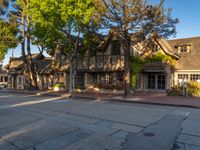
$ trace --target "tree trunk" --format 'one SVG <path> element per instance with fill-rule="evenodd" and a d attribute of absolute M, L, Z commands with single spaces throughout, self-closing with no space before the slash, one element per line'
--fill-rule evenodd
<path fill-rule="evenodd" d="M 71 93 L 72 95 L 73 89 L 73 64 L 72 66 L 73 62 L 73 59 L 71 55 L 69 58 L 70 59 L 69 62 L 70 75 L 69 88 L 69 93 Z"/>
<path fill-rule="evenodd" d="M 130 95 L 131 91 L 130 80 L 130 70 L 129 65 L 130 51 L 129 42 L 126 38 L 123 42 L 124 56 L 124 95 L 125 97 L 129 95 Z"/>
<path fill-rule="evenodd" d="M 78 66 L 77 63 L 78 60 L 77 59 L 78 56 L 77 55 L 78 43 L 79 45 L 80 31 L 77 36 L 74 44 L 74 48 L 70 57 L 70 67 L 69 65 L 70 69 L 70 82 L 69 91 L 70 93 L 74 92 L 75 86 L 76 86 L 75 84 L 77 83 L 75 83 L 77 67 Z"/>
<path fill-rule="evenodd" d="M 21 52 L 24 65 L 24 73 L 26 82 L 30 82 L 29 79 L 29 77 L 27 76 L 29 76 L 27 72 L 28 68 L 27 63 L 25 49 L 25 17 L 23 13 L 22 16 L 22 21 L 21 19 L 22 23 L 22 35 L 21 39 L 22 37 L 21 42 Z M 27 84 L 26 83 L 25 88 L 27 88 Z"/>
<path fill-rule="evenodd" d="M 35 89 L 37 89 L 37 73 L 36 75 L 37 70 L 35 70 L 34 61 L 33 63 L 32 57 L 30 43 L 31 45 L 30 28 L 30 21 L 28 15 L 27 17 L 27 34 L 26 32 L 27 38 L 27 50 L 28 58 L 27 56 L 28 62 L 27 60 L 28 64 L 27 62 L 28 67 L 28 71 L 30 76 L 31 83 L 30 81 L 31 84 L 31 87 Z"/>
<path fill-rule="evenodd" d="M 22 15 L 22 37 L 21 46 L 22 56 L 24 64 L 24 72 L 27 83 L 26 88 L 31 88 L 29 87 L 37 88 L 37 78 L 36 73 L 32 60 L 30 44 L 30 33 L 29 18 L 23 14 Z M 27 52 L 28 56 L 26 56 L 25 49 L 25 40 L 27 37 Z M 27 21 L 27 30 L 26 32 L 25 23 Z"/>
<path fill-rule="evenodd" d="M 59 71 L 61 70 L 59 70 L 63 64 L 62 60 L 61 45 L 60 44 L 62 43 L 58 42 L 57 41 L 56 46 L 53 58 L 54 66 L 53 65 L 55 73 L 54 74 L 54 79 L 53 84 L 57 84 L 59 81 Z"/>

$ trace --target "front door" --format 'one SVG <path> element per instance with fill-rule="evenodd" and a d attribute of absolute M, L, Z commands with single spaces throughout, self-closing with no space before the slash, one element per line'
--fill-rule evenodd
<path fill-rule="evenodd" d="M 166 89 L 166 76 L 164 75 L 157 75 L 157 89 L 163 90 Z"/>
<path fill-rule="evenodd" d="M 148 86 L 148 89 L 157 90 L 162 90 L 166 89 L 166 76 L 161 74 L 148 74 L 148 84 L 147 82 Z"/>

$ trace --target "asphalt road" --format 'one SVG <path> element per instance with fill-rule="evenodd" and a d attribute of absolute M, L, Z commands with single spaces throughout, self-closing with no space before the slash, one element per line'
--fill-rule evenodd
<path fill-rule="evenodd" d="M 115 102 L 81 99 L 69 99 L 58 97 L 53 97 L 5 93 L 0 92 L 0 150 L 200 150 L 200 110 L 191 108 L 173 107 L 139 104 L 135 104 L 119 102 Z"/>

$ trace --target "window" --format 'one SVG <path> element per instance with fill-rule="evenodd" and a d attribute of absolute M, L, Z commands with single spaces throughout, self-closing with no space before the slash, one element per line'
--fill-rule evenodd
<path fill-rule="evenodd" d="M 80 89 L 84 89 L 85 87 L 85 74 L 81 72 L 80 72 L 76 74 L 75 79 L 75 87 Z"/>
<path fill-rule="evenodd" d="M 187 52 L 188 50 L 187 46 L 181 46 L 180 49 L 181 52 Z"/>
<path fill-rule="evenodd" d="M 112 41 L 111 44 L 111 54 L 114 55 L 120 55 L 121 53 L 121 45 L 119 41 Z"/>
<path fill-rule="evenodd" d="M 184 80 L 188 81 L 189 77 L 189 75 L 187 74 L 178 74 L 178 78 L 179 82 L 186 81 Z"/>
<path fill-rule="evenodd" d="M 154 44 L 152 50 L 153 54 L 154 53 L 158 52 L 158 45 Z"/>
<path fill-rule="evenodd" d="M 156 76 L 154 75 L 148 75 L 148 89 L 156 89 Z"/>
<path fill-rule="evenodd" d="M 92 75 L 94 85 L 95 84 L 99 83 L 98 82 L 98 78 L 96 73 Z"/>
<path fill-rule="evenodd" d="M 113 84 L 113 75 L 115 74 L 111 73 L 103 73 L 101 74 L 100 75 L 100 84 Z"/>
<path fill-rule="evenodd" d="M 0 77 L 0 82 L 3 82 L 3 77 Z"/>
<path fill-rule="evenodd" d="M 123 74 L 124 76 L 123 72 L 118 72 L 120 73 L 117 73 L 116 77 L 117 75 L 117 83 L 118 83 L 122 84 L 123 82 Z"/>
<path fill-rule="evenodd" d="M 190 79 L 192 81 L 199 81 L 200 79 L 200 74 L 191 74 Z"/>
<path fill-rule="evenodd" d="M 8 82 L 8 77 L 5 77 L 4 81 L 5 79 L 5 82 Z"/>
<path fill-rule="evenodd" d="M 165 89 L 166 82 L 165 75 L 158 75 L 157 78 L 157 85 L 158 87 L 156 88 L 161 89 Z"/>
<path fill-rule="evenodd" d="M 186 53 L 190 51 L 190 47 L 192 46 L 188 45 L 184 45 L 182 46 L 177 46 L 179 54 L 180 53 Z"/>

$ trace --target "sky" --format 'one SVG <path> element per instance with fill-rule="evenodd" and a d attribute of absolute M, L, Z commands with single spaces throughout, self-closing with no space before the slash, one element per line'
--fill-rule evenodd
<path fill-rule="evenodd" d="M 177 33 L 176 37 L 171 37 L 171 39 L 178 38 L 184 38 L 200 36 L 200 0 L 165 0 L 166 9 L 167 8 L 172 8 L 172 14 L 173 18 L 178 18 L 180 22 L 179 23 L 177 26 Z M 19 57 L 21 54 L 20 50 L 20 46 L 19 46 L 13 50 L 10 50 L 9 51 L 5 57 L 3 64 L 6 65 L 11 57 L 12 57 L 12 51 L 14 52 L 14 57 Z M 37 47 L 32 46 L 32 52 L 35 53 L 37 53 Z M 154 1 L 160 1 L 158 0 L 151 0 Z"/>

